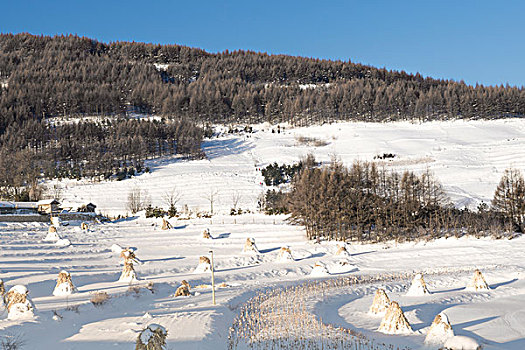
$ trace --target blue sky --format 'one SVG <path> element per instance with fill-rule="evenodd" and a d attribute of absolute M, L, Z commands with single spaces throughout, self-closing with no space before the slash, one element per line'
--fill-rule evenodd
<path fill-rule="evenodd" d="M 47 34 L 71 33 L 106 41 L 133 41 L 180 44 L 204 49 L 211 52 L 239 49 L 246 49 L 270 53 L 345 60 L 411 72 L 419 72 L 426 76 L 462 80 L 470 84 L 500 85 L 507 84 L 525 87 L 525 27 L 522 22 L 525 15 L 525 1 L 450 1 L 446 0 L 426 1 L 376 1 L 372 0 L 354 1 L 307 0 L 299 1 L 248 0 L 240 1 L 134 1 L 92 0 L 46 1 L 4 1 L 0 9 L 0 32 Z"/>

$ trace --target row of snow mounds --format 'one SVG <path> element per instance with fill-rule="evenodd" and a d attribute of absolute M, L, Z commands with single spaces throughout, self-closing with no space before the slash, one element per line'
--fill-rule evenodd
<path fill-rule="evenodd" d="M 413 278 L 411 285 L 406 294 L 406 296 L 424 296 L 430 294 L 427 286 L 422 274 L 415 274 L 414 280 Z M 490 289 L 480 270 L 476 269 L 471 279 L 466 286 L 466 291 L 485 291 Z"/>
<path fill-rule="evenodd" d="M 384 289 L 377 289 L 371 306 L 369 310 L 369 314 L 376 315 L 384 315 L 379 326 L 378 331 L 387 334 L 399 334 L 404 335 L 414 333 L 398 302 L 390 300 Z M 481 345 L 475 340 L 468 337 L 455 335 L 447 315 L 443 311 L 434 317 L 434 319 L 427 332 L 425 339 L 425 344 L 429 346 L 453 350 L 477 350 L 481 349 Z M 423 295 L 429 293 L 423 278 L 422 274 L 417 274 L 414 279 L 407 295 Z M 475 291 L 489 288 L 479 270 L 475 270 L 474 275 L 467 288 Z"/>

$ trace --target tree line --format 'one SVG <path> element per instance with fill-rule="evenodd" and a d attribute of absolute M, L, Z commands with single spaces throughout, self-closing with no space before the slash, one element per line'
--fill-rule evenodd
<path fill-rule="evenodd" d="M 64 123 L 59 122 L 49 123 L 45 121 L 29 120 L 22 123 L 9 125 L 4 133 L 0 135 L 0 197 L 7 199 L 20 201 L 27 200 L 38 200 L 42 192 L 38 182 L 42 178 L 76 178 L 107 179 L 113 176 L 119 179 L 144 171 L 144 160 L 165 155 L 179 154 L 195 156 L 201 154 L 200 145 L 204 130 L 185 120 L 156 121 L 134 120 L 107 120 L 92 122 Z"/>
<path fill-rule="evenodd" d="M 505 172 L 495 193 L 491 207 L 484 203 L 475 211 L 454 208 L 442 187 L 429 170 L 419 174 L 407 171 L 401 173 L 377 167 L 375 163 L 355 162 L 348 168 L 343 166 L 339 161 L 333 160 L 329 166 L 320 167 L 316 165 L 315 160 L 311 157 L 302 163 L 303 167 L 293 178 L 289 192 L 285 193 L 273 190 L 266 192 L 265 203 L 267 213 L 290 213 L 290 221 L 304 226 L 309 239 L 325 238 L 340 240 L 379 241 L 394 240 L 412 240 L 420 238 L 436 238 L 446 236 L 460 236 L 467 234 L 479 236 L 488 235 L 498 236 L 505 232 L 523 231 L 525 227 L 525 188 L 523 176 L 518 170 L 510 169 Z"/>

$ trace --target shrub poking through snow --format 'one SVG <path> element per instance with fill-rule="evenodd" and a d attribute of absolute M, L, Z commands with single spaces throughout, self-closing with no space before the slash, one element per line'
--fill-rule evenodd
<path fill-rule="evenodd" d="M 427 287 L 422 274 L 418 273 L 414 278 L 409 289 L 406 294 L 406 296 L 422 296 L 430 294 L 430 293 Z"/>
<path fill-rule="evenodd" d="M 481 272 L 479 269 L 476 269 L 472 278 L 466 288 L 467 290 L 476 291 L 484 290 L 488 290 L 490 289 Z"/>
<path fill-rule="evenodd" d="M 434 345 L 443 345 L 447 339 L 453 337 L 454 333 L 451 326 L 447 316 L 442 312 L 435 317 L 427 333 L 425 340 L 425 344 Z"/>
<path fill-rule="evenodd" d="M 277 262 L 285 263 L 287 262 L 294 261 L 294 259 L 292 255 L 292 253 L 289 247 L 283 247 L 279 250 L 278 255 L 276 261 Z"/>
<path fill-rule="evenodd" d="M 163 217 L 163 221 L 161 229 L 164 230 L 172 229 L 173 227 L 169 222 L 169 221 L 164 218 Z"/>
<path fill-rule="evenodd" d="M 254 253 L 259 254 L 259 251 L 257 247 L 256 248 L 255 239 L 253 238 L 247 238 L 245 242 L 245 244 L 243 250 L 244 253 Z"/>
<path fill-rule="evenodd" d="M 166 344 L 167 332 L 165 328 L 157 324 L 151 324 L 141 331 L 138 336 L 136 342 L 136 346 L 135 350 L 166 350 Z"/>
<path fill-rule="evenodd" d="M 0 279 L 0 310 L 4 308 L 6 304 L 6 294 L 5 287 L 4 283 L 2 279 Z"/>
<path fill-rule="evenodd" d="M 340 245 L 338 249 L 335 254 L 337 256 L 350 256 L 350 255 L 347 249 L 346 250 L 346 245 L 342 244 L 344 245 Z"/>
<path fill-rule="evenodd" d="M 127 249 L 123 249 L 120 255 L 124 260 L 124 265 L 122 273 L 119 279 L 120 282 L 132 282 L 137 280 L 136 272 L 135 271 L 133 265 L 137 260 L 133 249 L 129 248 L 125 248 Z"/>
<path fill-rule="evenodd" d="M 22 285 L 15 285 L 8 291 L 6 300 L 7 302 L 8 315 L 8 319 L 22 319 L 29 318 L 34 316 L 34 308 L 31 302 L 28 297 L 28 291 L 26 287 Z"/>
<path fill-rule="evenodd" d="M 448 339 L 447 339 L 444 345 L 444 349 L 455 350 L 481 350 L 482 346 L 474 339 L 469 337 L 463 336 L 454 336 Z"/>
<path fill-rule="evenodd" d="M 310 276 L 326 276 L 330 275 L 329 271 L 328 270 L 324 264 L 320 262 L 316 262 L 311 272 L 310 271 Z"/>
<path fill-rule="evenodd" d="M 70 295 L 76 291 L 76 289 L 73 284 L 72 282 L 70 273 L 64 270 L 63 270 L 58 274 L 57 283 L 53 292 L 53 295 L 58 296 Z"/>
<path fill-rule="evenodd" d="M 383 318 L 378 329 L 378 331 L 382 332 L 386 334 L 408 334 L 413 332 L 411 327 L 402 310 L 399 305 L 396 301 L 392 301 Z"/>
<path fill-rule="evenodd" d="M 205 239 L 210 239 L 212 238 L 211 235 L 209 228 L 207 228 L 203 231 L 202 236 L 202 238 Z"/>
<path fill-rule="evenodd" d="M 61 238 L 58 233 L 56 227 L 53 225 L 51 225 L 48 230 L 48 232 L 45 238 L 44 237 L 44 241 L 48 241 L 55 242 L 59 241 Z"/>
<path fill-rule="evenodd" d="M 184 279 L 181 283 L 181 286 L 178 287 L 175 293 L 175 297 L 184 296 L 190 296 L 190 287 L 189 283 L 185 280 Z"/>
<path fill-rule="evenodd" d="M 85 231 L 87 231 L 89 227 L 88 228 L 88 224 L 86 222 L 82 222 L 81 225 L 81 229 Z"/>
<path fill-rule="evenodd" d="M 390 306 L 391 302 L 384 289 L 380 288 L 378 288 L 375 293 L 373 301 L 369 311 L 370 314 L 379 315 L 385 315 L 386 312 Z"/>
<path fill-rule="evenodd" d="M 92 304 L 96 307 L 99 307 L 105 304 L 110 298 L 110 297 L 107 292 L 101 291 L 100 291 L 93 294 L 90 300 Z"/>
<path fill-rule="evenodd" d="M 209 258 L 205 256 L 201 256 L 199 259 L 199 263 L 194 271 L 194 273 L 200 273 L 211 272 L 211 262 Z"/>

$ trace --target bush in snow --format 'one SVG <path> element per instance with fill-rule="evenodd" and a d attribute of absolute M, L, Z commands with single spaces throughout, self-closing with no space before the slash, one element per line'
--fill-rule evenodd
<path fill-rule="evenodd" d="M 53 295 L 58 296 L 69 295 L 75 292 L 76 290 L 72 282 L 70 273 L 64 270 L 63 270 L 58 274 L 57 283 L 53 292 Z"/>
<path fill-rule="evenodd" d="M 474 339 L 469 337 L 463 336 L 454 336 L 448 339 L 447 339 L 444 345 L 444 349 L 451 350 L 481 350 L 482 346 Z"/>
<path fill-rule="evenodd" d="M 110 297 L 106 292 L 100 291 L 95 293 L 94 293 L 90 299 L 91 302 L 94 306 L 99 307 L 106 303 L 110 298 Z"/>
<path fill-rule="evenodd" d="M 390 306 L 391 302 L 384 289 L 380 288 L 378 288 L 375 293 L 373 301 L 369 311 L 370 314 L 379 315 L 384 315 Z"/>
<path fill-rule="evenodd" d="M 86 222 L 82 222 L 81 225 L 81 229 L 87 231 L 88 229 L 89 228 L 87 223 Z"/>
<path fill-rule="evenodd" d="M 407 334 L 413 332 L 411 327 L 403 312 L 399 306 L 398 302 L 392 301 L 383 318 L 378 329 L 378 331 L 388 334 Z"/>
<path fill-rule="evenodd" d="M 276 262 L 280 263 L 284 263 L 288 262 L 293 261 L 295 260 L 292 255 L 291 251 L 289 247 L 283 247 L 279 250 L 278 255 L 276 261 Z"/>
<path fill-rule="evenodd" d="M 435 317 L 428 331 L 425 339 L 425 343 L 431 345 L 442 345 L 449 338 L 453 337 L 454 333 L 451 326 L 447 316 L 442 312 Z"/>
<path fill-rule="evenodd" d="M 488 290 L 490 289 L 481 272 L 479 269 L 476 269 L 472 278 L 466 288 L 467 290 L 476 291 L 484 290 Z"/>
<path fill-rule="evenodd" d="M 182 296 L 190 296 L 190 287 L 189 283 L 185 280 L 184 279 L 181 283 L 181 286 L 178 287 L 175 293 L 175 297 Z"/>
<path fill-rule="evenodd" d="M 165 328 L 157 324 L 151 324 L 141 331 L 137 338 L 136 342 L 136 346 L 135 350 L 166 350 L 166 344 L 167 332 Z"/>
<path fill-rule="evenodd" d="M 162 219 L 163 221 L 161 229 L 164 230 L 172 229 L 173 227 L 169 222 L 169 221 L 164 218 Z"/>
<path fill-rule="evenodd" d="M 211 272 L 211 262 L 209 258 L 205 256 L 201 256 L 199 259 L 199 263 L 195 270 L 194 269 L 194 273 L 200 273 Z"/>
<path fill-rule="evenodd" d="M 416 275 L 412 281 L 411 287 L 409 289 L 406 294 L 406 296 L 421 296 L 430 294 L 427 287 L 422 274 L 416 274 Z"/>
<path fill-rule="evenodd" d="M 256 248 L 255 239 L 253 238 L 247 238 L 245 242 L 245 244 L 243 250 L 244 253 L 252 253 L 259 254 L 259 251 L 257 247 Z"/>
<path fill-rule="evenodd" d="M 8 319 L 20 319 L 29 318 L 34 316 L 34 308 L 31 302 L 28 297 L 28 291 L 26 287 L 22 285 L 15 285 L 8 291 L 6 300 L 7 302 L 8 315 Z"/>

